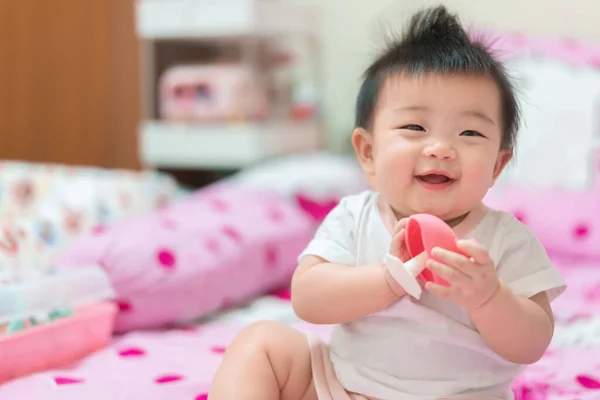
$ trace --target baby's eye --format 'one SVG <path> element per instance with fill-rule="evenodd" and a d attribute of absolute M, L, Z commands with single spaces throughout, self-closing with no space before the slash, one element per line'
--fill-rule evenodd
<path fill-rule="evenodd" d="M 408 124 L 410 125 L 405 125 L 399 128 L 404 130 L 421 131 L 425 131 L 425 130 L 422 126 L 414 124 Z"/>
<path fill-rule="evenodd" d="M 472 130 L 466 130 L 461 133 L 460 136 L 477 137 L 484 137 L 483 135 L 476 131 Z"/>

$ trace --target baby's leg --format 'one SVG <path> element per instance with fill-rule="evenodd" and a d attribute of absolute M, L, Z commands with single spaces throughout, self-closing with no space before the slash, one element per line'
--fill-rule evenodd
<path fill-rule="evenodd" d="M 284 324 L 270 321 L 264 321 L 252 325 L 244 329 L 234 340 L 225 353 L 222 363 L 212 383 L 209 395 L 209 400 L 316 400 L 317 396 L 312 382 L 311 363 L 310 353 L 306 336 L 300 332 Z"/>

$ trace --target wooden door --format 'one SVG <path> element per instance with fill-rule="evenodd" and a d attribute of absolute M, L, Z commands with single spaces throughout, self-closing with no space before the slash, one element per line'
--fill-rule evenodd
<path fill-rule="evenodd" d="M 138 45 L 134 33 L 133 0 L 0 0 L 0 159 L 6 159 L 126 168 L 137 168 L 139 164 L 137 152 L 137 128 L 139 111 L 138 68 Z"/>

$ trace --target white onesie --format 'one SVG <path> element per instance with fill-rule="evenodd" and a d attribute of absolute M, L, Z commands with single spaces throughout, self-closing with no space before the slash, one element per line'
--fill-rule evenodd
<path fill-rule="evenodd" d="M 512 399 L 511 383 L 524 366 L 508 362 L 493 352 L 483 341 L 464 308 L 436 297 L 424 291 L 419 301 L 407 295 L 386 310 L 352 322 L 335 326 L 330 343 L 330 354 L 337 377 L 346 390 L 374 398 L 401 400 L 477 397 L 489 399 Z M 527 228 L 508 213 L 489 209 L 482 205 L 478 217 L 474 211 L 454 229 L 460 237 L 472 237 L 487 248 L 497 267 L 498 275 L 515 294 L 530 297 L 541 292 L 546 292 L 551 302 L 567 288 L 562 278 L 549 259 L 543 247 Z M 378 193 L 366 191 L 357 195 L 345 197 L 336 208 L 332 210 L 318 230 L 314 238 L 300 256 L 315 255 L 332 262 L 355 267 L 381 262 L 389 249 L 391 237 L 383 222 L 377 206 Z"/>

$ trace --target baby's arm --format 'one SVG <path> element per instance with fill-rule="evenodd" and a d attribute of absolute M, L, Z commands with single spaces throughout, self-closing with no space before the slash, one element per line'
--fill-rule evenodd
<path fill-rule="evenodd" d="M 380 311 L 390 306 L 406 293 L 384 265 L 384 260 L 373 260 L 373 265 L 357 265 L 356 253 L 357 249 L 355 219 L 355 215 L 364 211 L 365 195 L 346 197 L 331 211 L 319 228 L 313 239 L 302 253 L 298 266 L 292 280 L 292 304 L 297 315 L 305 321 L 316 324 L 338 324 L 352 321 Z M 406 248 L 404 229 L 407 221 L 403 219 L 397 223 L 392 233 L 389 254 L 406 263 L 410 257 Z M 398 266 L 390 266 L 392 270 Z"/>
<path fill-rule="evenodd" d="M 541 243 L 521 224 L 511 219 L 512 226 L 504 236 L 502 246 L 503 251 L 498 263 L 498 271 L 501 281 L 499 288 L 489 301 L 481 307 L 470 312 L 471 317 L 487 344 L 498 354 L 509 361 L 520 364 L 530 364 L 539 360 L 544 354 L 551 342 L 554 331 L 554 316 L 549 303 L 565 290 L 565 284 L 557 269 L 553 265 Z"/>
<path fill-rule="evenodd" d="M 405 292 L 389 275 L 382 263 L 357 267 L 350 267 L 340 264 L 330 263 L 320 257 L 312 256 L 304 256 L 292 279 L 292 304 L 297 315 L 302 319 L 310 323 L 319 324 L 336 324 L 348 322 L 385 309 L 399 299 Z"/>
<path fill-rule="evenodd" d="M 449 288 L 427 282 L 426 289 L 440 296 L 465 307 L 478 330 L 489 347 L 499 355 L 509 361 L 518 364 L 530 364 L 540 360 L 551 342 L 554 331 L 554 319 L 549 302 L 564 291 L 565 285 L 557 270 L 553 267 L 542 245 L 522 226 L 516 225 L 504 237 L 505 241 L 500 252 L 497 268 L 487 249 L 474 240 L 461 240 L 457 244 L 462 251 L 470 257 L 438 248 L 433 249 L 432 254 L 440 261 L 428 260 L 429 267 L 449 282 Z"/>
<path fill-rule="evenodd" d="M 554 317 L 546 293 L 542 292 L 528 298 L 516 295 L 505 285 L 501 283 L 500 287 L 488 302 L 479 308 L 470 311 L 471 318 L 489 347 L 502 357 L 511 362 L 519 364 L 530 364 L 536 362 L 542 357 L 549 345 L 553 335 L 554 327 Z"/>

